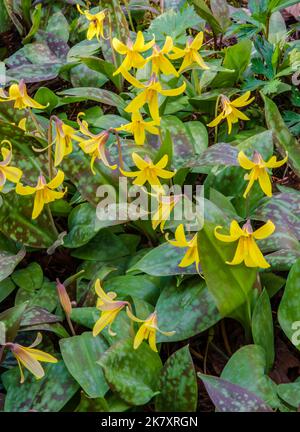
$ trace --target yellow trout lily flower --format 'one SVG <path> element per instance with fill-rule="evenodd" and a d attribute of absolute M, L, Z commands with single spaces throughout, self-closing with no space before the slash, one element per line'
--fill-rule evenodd
<path fill-rule="evenodd" d="M 3 144 L 7 143 L 9 147 L 9 149 L 5 148 L 6 147 L 1 147 L 1 151 L 2 159 L 3 159 L 0 163 L 0 192 L 1 192 L 7 180 L 13 183 L 17 183 L 19 182 L 22 175 L 22 171 L 18 168 L 10 166 L 11 161 L 12 157 L 12 148 L 11 144 L 8 140 L 4 140 L 0 143 Z"/>
<path fill-rule="evenodd" d="M 238 155 L 238 161 L 241 167 L 246 170 L 250 170 L 250 173 L 245 175 L 245 180 L 248 180 L 249 182 L 245 191 L 242 197 L 246 198 L 254 183 L 257 179 L 262 190 L 268 197 L 272 197 L 272 185 L 268 171 L 268 169 L 277 168 L 285 164 L 288 159 L 288 154 L 282 161 L 277 161 L 276 156 L 272 156 L 266 163 L 263 159 L 259 152 L 254 151 L 253 160 L 248 159 L 244 152 L 240 151 Z"/>
<path fill-rule="evenodd" d="M 183 224 L 180 224 L 177 228 L 175 232 L 175 240 L 170 240 L 166 237 L 167 241 L 172 245 L 176 247 L 183 248 L 188 248 L 183 258 L 178 266 L 183 268 L 188 267 L 194 263 L 195 263 L 198 274 L 199 272 L 199 267 L 200 261 L 198 248 L 197 237 L 196 233 L 191 240 L 187 240 L 185 235 L 184 228 Z"/>
<path fill-rule="evenodd" d="M 151 41 L 145 44 L 143 33 L 140 30 L 137 34 L 136 41 L 132 42 L 129 38 L 126 45 L 116 38 L 113 38 L 112 44 L 115 51 L 122 55 L 126 56 L 121 65 L 114 73 L 114 76 L 120 73 L 123 73 L 123 70 L 128 71 L 132 68 L 141 68 L 145 65 L 146 61 L 140 53 L 145 52 L 152 48 L 155 42 L 155 38 Z"/>
<path fill-rule="evenodd" d="M 245 94 L 232 101 L 226 96 L 221 95 L 221 99 L 222 111 L 214 120 L 206 126 L 212 127 L 216 127 L 222 120 L 226 119 L 228 124 L 228 133 L 230 134 L 232 130 L 232 124 L 238 123 L 239 119 L 247 121 L 249 119 L 244 113 L 237 109 L 238 108 L 244 107 L 250 104 L 255 98 L 253 96 L 250 100 L 249 98 L 251 94 L 249 90 Z"/>
<path fill-rule="evenodd" d="M 39 176 L 38 181 L 36 187 L 24 186 L 20 183 L 17 184 L 16 189 L 16 193 L 23 196 L 27 195 L 31 195 L 35 194 L 33 211 L 32 214 L 32 219 L 35 219 L 39 216 L 43 209 L 45 204 L 47 204 L 63 197 L 66 193 L 67 189 L 61 192 L 55 191 L 64 181 L 64 174 L 60 169 L 54 178 L 48 183 L 46 181 L 44 176 L 42 175 Z"/>
<path fill-rule="evenodd" d="M 55 146 L 55 153 L 54 162 L 55 168 L 62 162 L 63 158 L 71 153 L 73 149 L 72 142 L 73 139 L 78 141 L 82 140 L 76 136 L 76 130 L 70 126 L 64 123 L 63 121 L 56 117 L 53 117 L 55 125 L 55 136 L 54 140 Z"/>
<path fill-rule="evenodd" d="M 89 139 L 81 141 L 79 145 L 82 150 L 91 157 L 91 161 L 90 165 L 92 173 L 95 175 L 96 173 L 94 169 L 94 163 L 96 159 L 101 160 L 104 164 L 106 166 L 111 169 L 116 169 L 118 165 L 110 165 L 107 159 L 105 151 L 105 146 L 109 137 L 109 131 L 103 131 L 98 134 L 94 134 L 89 131 L 88 124 L 85 120 L 81 121 L 79 116 L 84 114 L 79 112 L 77 120 L 80 127 L 80 132 L 85 136 L 89 137 Z"/>
<path fill-rule="evenodd" d="M 149 315 L 149 316 L 146 320 L 142 320 L 134 316 L 130 310 L 126 307 L 127 315 L 131 320 L 142 324 L 139 329 L 134 339 L 134 344 L 133 346 L 135 350 L 139 348 L 144 339 L 149 341 L 149 345 L 152 350 L 156 352 L 158 351 L 156 345 L 156 335 L 157 331 L 162 334 L 166 336 L 172 336 L 177 332 L 173 331 L 166 332 L 159 329 L 157 325 L 157 315 L 156 311 Z"/>
<path fill-rule="evenodd" d="M 19 84 L 12 84 L 9 88 L 8 95 L 0 88 L 0 102 L 15 101 L 14 108 L 21 110 L 29 107 L 37 109 L 43 109 L 47 107 L 40 104 L 30 97 L 27 93 L 27 89 L 24 80 L 20 80 Z"/>
<path fill-rule="evenodd" d="M 179 74 L 168 58 L 166 57 L 170 52 L 173 48 L 173 41 L 171 37 L 167 35 L 165 43 L 162 49 L 156 45 L 153 48 L 152 55 L 147 58 L 147 62 L 152 61 L 152 73 L 158 74 L 161 72 L 166 75 L 172 75 L 179 76 Z"/>
<path fill-rule="evenodd" d="M 152 222 L 152 227 L 154 231 L 159 225 L 162 233 L 164 232 L 164 227 L 167 220 L 169 220 L 170 215 L 176 205 L 182 197 L 182 195 L 170 195 L 168 196 L 163 193 L 160 193 L 157 195 L 158 207 L 156 211 L 151 218 Z"/>
<path fill-rule="evenodd" d="M 96 307 L 101 311 L 101 315 L 95 324 L 93 330 L 93 336 L 97 336 L 106 326 L 110 326 L 109 327 L 108 331 L 111 336 L 117 335 L 111 330 L 111 326 L 117 316 L 122 309 L 126 306 L 128 307 L 129 303 L 127 301 L 123 301 L 113 300 L 116 298 L 117 294 L 113 292 L 105 293 L 101 286 L 99 278 L 97 279 L 95 285 L 95 290 L 98 296 L 97 303 Z"/>
<path fill-rule="evenodd" d="M 21 378 L 20 383 L 24 383 L 24 375 L 22 367 L 23 366 L 27 369 L 34 375 L 36 379 L 40 379 L 44 377 L 45 373 L 43 368 L 39 362 L 53 363 L 57 363 L 57 359 L 51 355 L 35 348 L 42 340 L 42 336 L 39 332 L 36 339 L 29 347 L 25 347 L 17 343 L 6 343 L 5 346 L 10 349 L 12 353 L 16 359 L 20 370 L 20 374 Z"/>
<path fill-rule="evenodd" d="M 162 187 L 159 178 L 168 179 L 172 178 L 176 173 L 163 169 L 168 165 L 168 155 L 164 155 L 155 165 L 150 158 L 146 157 L 144 161 L 137 153 L 133 152 L 132 154 L 132 158 L 136 166 L 139 170 L 138 171 L 128 172 L 125 171 L 120 168 L 121 173 L 125 176 L 130 177 L 136 177 L 132 184 L 142 186 L 147 182 L 155 189 L 161 189 Z"/>
<path fill-rule="evenodd" d="M 132 113 L 131 122 L 127 124 L 122 125 L 115 130 L 120 131 L 124 131 L 128 132 L 134 136 L 134 139 L 137 145 L 143 145 L 145 141 L 145 133 L 146 131 L 154 135 L 158 135 L 159 133 L 158 125 L 153 121 L 145 121 L 139 111 Z"/>
<path fill-rule="evenodd" d="M 77 8 L 80 14 L 85 15 L 86 19 L 90 22 L 87 33 L 87 39 L 90 40 L 94 38 L 96 36 L 97 39 L 100 40 L 100 35 L 103 39 L 104 37 L 104 20 L 106 16 L 105 11 L 101 11 L 97 13 L 93 14 L 88 10 L 82 11 L 82 10 L 78 4 L 77 3 Z"/>
<path fill-rule="evenodd" d="M 206 70 L 210 68 L 204 61 L 198 51 L 200 50 L 203 43 L 203 39 L 204 37 L 203 32 L 199 32 L 197 36 L 193 39 L 189 38 L 184 49 L 182 49 L 175 47 L 173 49 L 174 54 L 169 54 L 170 59 L 174 60 L 184 57 L 180 68 L 177 73 L 180 73 L 185 69 L 196 62 L 202 69 Z"/>
<path fill-rule="evenodd" d="M 230 262 L 226 261 L 227 264 L 232 265 L 238 265 L 244 262 L 247 267 L 257 267 L 265 269 L 270 267 L 269 263 L 265 259 L 262 253 L 254 240 L 262 240 L 272 235 L 275 230 L 275 226 L 271 220 L 269 220 L 261 227 L 255 231 L 252 230 L 250 221 L 248 221 L 241 229 L 237 221 L 233 220 L 230 226 L 230 235 L 225 235 L 221 234 L 217 231 L 223 228 L 221 226 L 217 226 L 214 231 L 217 239 L 223 242 L 233 242 L 238 241 L 238 245 L 234 257 Z"/>
<path fill-rule="evenodd" d="M 151 78 L 147 84 L 143 84 L 127 72 L 125 70 L 122 72 L 125 79 L 133 85 L 133 86 L 142 90 L 129 104 L 125 109 L 126 112 L 137 112 L 147 103 L 149 107 L 150 113 L 152 118 L 156 123 L 160 123 L 159 108 L 159 102 L 158 95 L 169 96 L 177 96 L 181 94 L 185 91 L 186 87 L 186 83 L 185 82 L 179 87 L 175 89 L 164 90 L 159 82 L 156 74 L 152 74 Z"/>

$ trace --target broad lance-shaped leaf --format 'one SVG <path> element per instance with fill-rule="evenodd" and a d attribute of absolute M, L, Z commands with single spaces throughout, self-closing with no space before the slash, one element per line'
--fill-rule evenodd
<path fill-rule="evenodd" d="M 22 317 L 21 324 L 20 324 L 22 327 L 44 323 L 56 323 L 62 320 L 61 319 L 61 318 L 57 316 L 52 314 L 47 310 L 40 307 L 28 307 L 24 313 Z M 22 306 L 21 304 L 20 306 L 16 306 L 16 308 Z M 30 303 L 27 300 L 26 304 Z"/>
<path fill-rule="evenodd" d="M 168 358 L 161 372 L 159 380 L 158 388 L 160 392 L 155 401 L 155 407 L 156 411 L 165 412 L 193 412 L 196 410 L 198 393 L 197 380 L 192 358 L 189 351 L 189 347 L 188 345 L 178 350 Z"/>
<path fill-rule="evenodd" d="M 0 251 L 0 281 L 2 281 L 12 274 L 14 270 L 14 269 L 24 257 L 26 253 L 25 249 L 21 249 L 16 255 L 9 253 L 11 252 L 4 251 Z"/>
<path fill-rule="evenodd" d="M 126 339 L 118 342 L 113 345 L 103 354 L 98 363 L 103 367 L 105 377 L 110 387 L 116 391 L 120 397 L 130 404 L 135 405 L 145 405 L 151 398 L 157 394 L 158 388 L 158 379 L 162 364 L 159 354 L 151 350 L 148 344 L 142 343 L 138 350 L 133 350 L 133 339 Z"/>
<path fill-rule="evenodd" d="M 156 304 L 159 328 L 166 331 L 175 331 L 175 335 L 168 336 L 158 333 L 157 338 L 158 342 L 171 342 L 184 340 L 194 336 L 206 330 L 217 323 L 222 318 L 217 308 L 216 303 L 212 295 L 208 290 L 203 281 L 198 279 L 190 282 L 185 282 L 178 286 L 176 286 L 174 281 L 167 282 Z"/>
<path fill-rule="evenodd" d="M 248 345 L 244 346 L 234 353 L 227 363 L 221 374 L 221 378 L 234 384 L 242 387 L 255 394 L 263 400 L 267 404 L 273 408 L 278 408 L 280 404 L 276 389 L 276 385 L 266 373 L 266 357 L 264 349 L 260 346 L 256 345 Z"/>
<path fill-rule="evenodd" d="M 224 143 L 220 143 L 210 147 L 201 154 L 201 155 L 194 158 L 187 165 L 192 168 L 196 168 L 202 166 L 213 166 L 218 165 L 235 166 L 239 166 L 237 158 L 238 154 L 238 148 L 228 144 Z"/>
<path fill-rule="evenodd" d="M 278 315 L 278 319 L 281 327 L 284 332 L 293 344 L 295 346 L 300 350 L 300 318 L 299 314 L 300 308 L 300 286 L 299 282 L 300 272 L 300 257 L 292 267 L 289 273 L 285 288 L 284 293 L 279 306 Z"/>
<path fill-rule="evenodd" d="M 231 261 L 235 253 L 237 242 L 231 243 L 225 243 L 221 242 L 215 237 L 214 232 L 215 225 L 209 223 L 205 223 L 204 227 L 198 234 L 198 244 L 201 266 L 208 289 L 212 293 L 222 317 L 228 315 L 247 300 L 248 294 L 253 287 L 256 275 L 256 269 L 252 268 L 248 268 L 243 264 L 236 266 L 227 265 L 225 261 Z"/>
<path fill-rule="evenodd" d="M 299 409 L 300 405 L 300 381 L 298 377 L 295 382 L 291 383 L 287 383 L 279 384 L 277 387 L 277 391 L 280 398 L 286 402 L 291 406 L 297 408 L 295 409 Z"/>
<path fill-rule="evenodd" d="M 19 329 L 20 324 L 24 313 L 29 302 L 25 302 L 25 303 L 6 310 L 0 314 L 0 321 L 4 323 L 6 332 L 6 341 L 9 342 L 14 341 L 16 335 Z"/>
<path fill-rule="evenodd" d="M 262 94 L 265 104 L 265 111 L 266 121 L 268 126 L 274 133 L 277 139 L 278 144 L 280 149 L 282 153 L 288 152 L 289 159 L 288 162 L 291 166 L 297 175 L 300 176 L 300 144 L 296 139 L 290 132 L 288 128 L 285 124 L 279 111 L 275 103 L 270 99 Z"/>
<path fill-rule="evenodd" d="M 65 366 L 63 361 L 58 358 L 58 354 L 54 356 L 60 360 L 56 363 L 45 363 L 43 367 L 45 371 L 45 375 L 42 379 L 38 380 L 31 374 L 25 370 L 25 382 L 20 385 L 20 375 L 18 366 L 2 374 L 3 383 L 7 391 L 4 410 L 6 412 L 27 412 L 31 410 L 39 412 L 59 412 L 73 396 L 79 388 L 78 384 L 69 373 Z"/>
<path fill-rule="evenodd" d="M 56 93 L 60 96 L 71 97 L 82 98 L 82 100 L 90 100 L 107 105 L 116 107 L 122 111 L 126 106 L 125 101 L 119 96 L 111 91 L 97 88 L 85 87 L 81 87 L 77 88 L 73 88 Z M 64 99 L 61 100 L 64 102 Z"/>
<path fill-rule="evenodd" d="M 261 346 L 265 350 L 266 356 L 267 369 L 270 370 L 273 364 L 275 355 L 274 348 L 274 340 L 273 319 L 271 306 L 269 296 L 265 288 L 257 300 L 254 309 L 252 317 L 252 331 L 254 343 Z"/>
<path fill-rule="evenodd" d="M 52 282 L 46 279 L 45 279 L 42 286 L 33 291 L 29 291 L 23 288 L 20 288 L 17 293 L 15 300 L 15 304 L 18 304 L 28 300 L 29 301 L 28 306 L 31 307 L 37 307 L 45 309 L 51 312 L 54 310 L 57 305 L 58 301 L 55 282 Z"/>
<path fill-rule="evenodd" d="M 271 407 L 266 404 L 259 396 L 245 388 L 244 388 L 218 377 L 206 375 L 198 373 L 199 378 L 202 380 L 209 395 L 215 406 L 217 411 L 222 412 L 272 412 Z"/>
<path fill-rule="evenodd" d="M 13 273 L 12 278 L 13 282 L 20 288 L 22 288 L 28 291 L 32 291 L 40 288 L 43 282 L 43 271 L 40 265 L 35 262 L 31 262 L 27 267 L 23 269 L 17 270 Z"/>
<path fill-rule="evenodd" d="M 7 194 L 3 199 L 3 203 L 1 207 L 0 217 L 1 231 L 14 240 L 24 245 L 39 248 L 43 248 L 51 246 L 54 243 L 56 236 L 52 228 L 48 213 L 44 210 L 37 220 L 32 220 L 31 215 L 32 215 L 33 201 L 32 197 L 25 197 L 12 193 L 14 194 Z"/>
<path fill-rule="evenodd" d="M 61 339 L 59 343 L 63 359 L 67 368 L 89 397 L 94 398 L 103 397 L 109 389 L 108 385 L 105 380 L 102 369 L 97 362 L 108 348 L 107 342 L 100 336 L 96 337 L 95 338 L 91 332 L 86 332 L 78 336 L 70 337 L 72 338 Z"/>

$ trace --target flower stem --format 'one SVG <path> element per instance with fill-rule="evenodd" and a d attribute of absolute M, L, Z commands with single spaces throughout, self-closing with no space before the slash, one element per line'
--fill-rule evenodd
<path fill-rule="evenodd" d="M 219 103 L 221 96 L 222 95 L 219 95 L 216 102 L 215 111 L 215 119 L 218 115 L 218 111 Z M 218 141 L 218 125 L 216 125 L 215 128 L 215 145 Z"/>

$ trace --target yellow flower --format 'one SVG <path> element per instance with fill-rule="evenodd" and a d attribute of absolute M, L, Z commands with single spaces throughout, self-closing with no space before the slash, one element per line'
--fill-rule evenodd
<path fill-rule="evenodd" d="M 93 14 L 88 10 L 82 11 L 82 10 L 78 4 L 77 3 L 77 8 L 80 13 L 80 14 L 85 15 L 86 19 L 90 22 L 87 33 L 87 39 L 90 40 L 94 38 L 96 36 L 99 41 L 100 39 L 100 35 L 103 39 L 104 37 L 104 20 L 106 16 L 105 11 L 101 11 L 95 14 Z"/>
<path fill-rule="evenodd" d="M 72 138 L 78 141 L 82 140 L 76 136 L 76 130 L 70 126 L 65 124 L 62 120 L 54 116 L 53 118 L 55 123 L 55 136 L 54 140 L 55 144 L 55 155 L 54 164 L 56 168 L 62 161 L 64 157 L 72 153 L 73 148 L 72 143 Z"/>
<path fill-rule="evenodd" d="M 145 52 L 152 48 L 155 42 L 155 39 L 145 44 L 143 33 L 140 30 L 137 34 L 136 40 L 134 43 L 129 39 L 126 45 L 120 41 L 116 38 L 113 38 L 112 44 L 115 51 L 122 55 L 126 56 L 121 65 L 114 73 L 114 76 L 120 73 L 123 73 L 123 70 L 127 71 L 133 68 L 141 68 L 145 65 L 146 61 L 140 53 Z"/>
<path fill-rule="evenodd" d="M 48 183 L 46 181 L 43 175 L 39 175 L 38 181 L 36 187 L 24 186 L 20 183 L 17 184 L 16 189 L 16 193 L 20 195 L 30 195 L 35 194 L 33 211 L 32 214 L 32 219 L 35 219 L 39 216 L 43 209 L 45 204 L 47 204 L 63 197 L 67 190 L 66 188 L 63 192 L 53 191 L 56 189 L 63 183 L 64 179 L 64 174 L 60 169 L 54 178 Z"/>
<path fill-rule="evenodd" d="M 214 127 L 218 125 L 222 120 L 226 119 L 228 124 L 228 133 L 230 134 L 232 130 L 232 124 L 238 123 L 239 119 L 244 120 L 250 120 L 247 116 L 239 110 L 238 111 L 237 107 L 244 107 L 250 104 L 255 98 L 253 96 L 250 100 L 249 98 L 251 94 L 249 90 L 245 94 L 239 97 L 233 101 L 230 101 L 228 97 L 221 95 L 221 99 L 222 111 L 213 121 L 208 124 L 209 127 Z"/>
<path fill-rule="evenodd" d="M 230 235 L 224 235 L 219 233 L 218 230 L 223 228 L 220 226 L 215 227 L 215 235 L 217 239 L 223 242 L 234 242 L 238 240 L 238 245 L 233 260 L 230 262 L 226 261 L 227 264 L 232 265 L 238 265 L 244 262 L 247 267 L 253 267 L 268 268 L 270 267 L 256 243 L 255 240 L 260 240 L 269 237 L 275 231 L 275 226 L 271 220 L 269 220 L 261 227 L 255 231 L 253 231 L 249 219 L 241 229 L 236 220 L 232 220 L 230 227 Z"/>
<path fill-rule="evenodd" d="M 198 52 L 203 44 L 203 36 L 204 38 L 203 32 L 199 32 L 197 36 L 193 39 L 189 38 L 184 49 L 182 49 L 175 47 L 173 49 L 174 54 L 169 54 L 169 59 L 175 60 L 183 57 L 183 61 L 179 70 L 177 71 L 180 73 L 185 69 L 194 63 L 196 63 L 203 69 L 209 69 L 208 65 L 206 65 L 202 57 Z"/>
<path fill-rule="evenodd" d="M 173 177 L 175 173 L 164 169 L 168 163 L 168 155 L 164 155 L 155 165 L 147 156 L 146 160 L 142 159 L 137 153 L 133 152 L 132 154 L 132 158 L 135 164 L 139 171 L 129 172 L 124 171 L 121 169 L 122 174 L 128 177 L 136 177 L 132 184 L 142 186 L 147 182 L 156 189 L 161 189 L 162 187 L 159 178 L 169 179 Z"/>
<path fill-rule="evenodd" d="M 197 237 L 196 233 L 191 240 L 187 240 L 185 235 L 184 228 L 183 224 L 180 224 L 177 228 L 175 232 L 175 240 L 170 240 L 166 237 L 167 241 L 172 245 L 176 247 L 183 248 L 188 248 L 182 260 L 178 265 L 180 267 L 187 267 L 195 263 L 198 274 L 199 272 L 199 267 L 200 261 L 198 248 Z"/>
<path fill-rule="evenodd" d="M 81 121 L 78 117 L 85 114 L 79 112 L 77 120 L 80 127 L 81 133 L 90 138 L 86 140 L 82 140 L 79 145 L 82 150 L 91 157 L 91 162 L 90 164 L 92 173 L 95 175 L 96 173 L 94 169 L 94 163 L 96 159 L 101 160 L 104 164 L 106 166 L 111 169 L 116 169 L 118 165 L 110 165 L 107 159 L 105 151 L 105 146 L 109 137 L 109 131 L 103 131 L 96 135 L 90 132 L 88 128 L 88 124 L 85 120 Z"/>
<path fill-rule="evenodd" d="M 95 285 L 95 290 L 99 298 L 98 298 L 96 307 L 101 311 L 101 315 L 95 324 L 93 330 L 93 336 L 97 336 L 105 327 L 109 325 L 108 333 L 112 336 L 117 335 L 111 329 L 111 325 L 119 313 L 124 307 L 130 304 L 126 301 L 122 301 L 114 300 L 117 295 L 113 292 L 105 293 L 101 286 L 99 278 L 97 279 Z"/>
<path fill-rule="evenodd" d="M 10 164 L 12 157 L 12 148 L 11 143 L 7 140 L 3 140 L 0 144 L 5 144 L 6 142 L 9 146 L 9 149 L 5 148 L 6 147 L 1 147 L 1 152 L 3 160 L 0 163 L 0 190 L 1 192 L 7 180 L 13 183 L 17 183 L 19 182 L 22 175 L 22 171 L 18 168 L 10 166 Z"/>
<path fill-rule="evenodd" d="M 175 68 L 167 57 L 165 56 L 168 55 L 173 48 L 173 41 L 171 37 L 167 35 L 165 43 L 161 50 L 159 46 L 155 45 L 151 56 L 147 58 L 147 62 L 152 61 L 152 73 L 158 74 L 160 71 L 166 75 L 172 75 L 179 76 L 179 75 Z"/>
<path fill-rule="evenodd" d="M 259 152 L 254 151 L 253 161 L 249 160 L 242 150 L 238 155 L 238 161 L 241 167 L 247 170 L 251 170 L 250 173 L 245 175 L 245 180 L 248 180 L 249 182 L 245 191 L 242 197 L 246 198 L 254 183 L 254 182 L 258 180 L 262 190 L 268 197 L 272 197 L 272 186 L 269 174 L 267 169 L 277 168 L 283 165 L 287 162 L 288 154 L 282 161 L 277 161 L 276 156 L 272 156 L 269 161 L 265 162 Z"/>
<path fill-rule="evenodd" d="M 115 129 L 118 131 L 125 131 L 130 133 L 134 135 L 134 139 L 137 145 L 143 145 L 145 141 L 145 133 L 146 131 L 152 134 L 157 135 L 159 134 L 159 129 L 156 127 L 158 126 L 154 121 L 150 121 L 146 122 L 143 118 L 139 111 L 132 113 L 131 123 L 125 124 Z"/>
<path fill-rule="evenodd" d="M 159 108 L 159 104 L 158 95 L 160 94 L 164 96 L 177 96 L 184 92 L 186 88 L 186 84 L 185 82 L 178 88 L 174 89 L 164 90 L 159 82 L 156 74 L 152 74 L 152 75 L 147 85 L 140 82 L 130 74 L 124 70 L 122 73 L 126 80 L 132 84 L 133 86 L 142 90 L 129 104 L 125 109 L 126 112 L 134 112 L 138 111 L 147 103 L 149 107 L 150 113 L 152 118 L 156 123 L 160 123 Z"/>
<path fill-rule="evenodd" d="M 133 315 L 131 311 L 127 308 L 126 310 L 129 317 L 132 320 L 139 323 L 143 323 L 136 334 L 134 341 L 134 349 L 138 349 L 144 339 L 149 341 L 150 348 L 157 353 L 156 340 L 156 333 L 157 331 L 166 336 L 171 336 L 175 334 L 175 331 L 168 332 L 162 331 L 158 328 L 157 323 L 157 315 L 156 311 L 151 314 L 146 320 L 139 319 Z"/>
<path fill-rule="evenodd" d="M 17 361 L 20 370 L 20 374 L 21 378 L 20 383 L 24 383 L 24 375 L 22 367 L 23 366 L 31 372 L 37 379 L 41 379 L 45 374 L 40 362 L 53 363 L 57 363 L 57 359 L 51 355 L 35 348 L 42 340 L 42 336 L 39 332 L 36 339 L 29 347 L 25 347 L 17 343 L 6 343 L 5 346 L 11 350 Z"/>
<path fill-rule="evenodd" d="M 26 131 L 26 125 L 27 119 L 26 117 L 22 119 L 21 119 L 18 124 L 18 127 L 24 131 L 25 133 Z"/>
<path fill-rule="evenodd" d="M 179 195 L 172 195 L 168 196 L 164 195 L 164 191 L 163 193 L 159 193 L 157 196 L 158 203 L 158 207 L 156 211 L 151 218 L 152 222 L 152 228 L 155 230 L 160 224 L 160 228 L 161 232 L 164 232 L 164 227 L 167 220 L 168 220 L 171 213 L 174 208 L 181 198 L 183 196 Z"/>
<path fill-rule="evenodd" d="M 12 84 L 9 89 L 7 96 L 3 90 L 4 89 L 0 89 L 0 102 L 11 101 L 15 101 L 14 108 L 19 109 L 23 109 L 29 107 L 37 109 L 43 109 L 47 107 L 42 105 L 41 105 L 30 97 L 27 93 L 27 89 L 24 80 L 20 80 L 19 84 Z"/>

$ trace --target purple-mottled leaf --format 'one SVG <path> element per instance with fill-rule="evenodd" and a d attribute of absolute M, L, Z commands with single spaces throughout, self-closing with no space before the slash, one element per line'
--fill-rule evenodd
<path fill-rule="evenodd" d="M 53 62 L 48 64 L 27 64 L 11 69 L 7 70 L 7 79 L 21 80 L 22 79 L 27 83 L 32 83 L 51 80 L 57 77 L 59 70 L 61 65 L 58 63 L 54 64 Z"/>
<path fill-rule="evenodd" d="M 278 230 L 289 233 L 300 241 L 300 193 L 295 191 L 296 192 L 283 192 L 275 195 L 271 198 L 265 198 L 260 206 L 256 210 L 252 216 L 252 218 L 265 221 L 271 218 Z"/>
<path fill-rule="evenodd" d="M 81 98 L 84 100 L 90 100 L 107 105 L 114 106 L 119 109 L 123 109 L 126 105 L 124 100 L 119 96 L 115 93 L 108 90 L 101 89 L 89 87 L 81 87 L 77 88 L 74 88 L 62 91 L 57 93 L 58 95 L 63 96 Z"/>
<path fill-rule="evenodd" d="M 18 331 L 20 324 L 22 318 L 27 306 L 27 302 L 22 304 L 6 310 L 0 314 L 0 320 L 4 323 L 6 331 L 6 341 L 8 342 L 13 341 Z"/>
<path fill-rule="evenodd" d="M 240 166 L 237 159 L 238 153 L 238 148 L 234 147 L 229 144 L 220 143 L 210 147 L 206 150 L 199 156 L 195 157 L 192 161 L 188 163 L 188 167 L 212 166 L 217 165 L 236 166 Z"/>
<path fill-rule="evenodd" d="M 55 323 L 61 321 L 61 318 L 57 316 L 50 313 L 50 312 L 45 309 L 38 307 L 32 307 L 27 309 L 23 315 L 20 326 L 25 327 L 37 324 L 46 323 Z"/>
<path fill-rule="evenodd" d="M 289 271 L 289 270 L 292 266 L 300 257 L 300 250 L 286 249 L 282 249 L 270 254 L 269 254 L 265 256 L 268 262 L 271 266 L 273 270 L 280 271 Z"/>
<path fill-rule="evenodd" d="M 67 56 L 69 49 L 70 49 L 67 43 L 59 37 L 53 33 L 49 32 L 45 32 L 40 30 L 37 35 L 37 40 L 41 40 L 45 42 L 58 59 L 63 60 L 65 60 Z"/>
<path fill-rule="evenodd" d="M 198 373 L 199 378 L 202 380 L 209 395 L 215 406 L 217 411 L 222 412 L 272 412 L 272 409 L 266 403 L 253 393 L 246 389 L 217 377 Z"/>
<path fill-rule="evenodd" d="M 24 257 L 26 253 L 25 249 L 21 249 L 16 255 L 9 253 L 11 252 L 4 251 L 0 251 L 0 281 L 1 281 L 7 278 L 13 272 L 15 268 Z"/>

